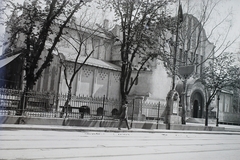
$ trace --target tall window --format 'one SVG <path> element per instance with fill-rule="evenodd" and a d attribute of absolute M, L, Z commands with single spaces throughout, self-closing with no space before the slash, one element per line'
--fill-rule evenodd
<path fill-rule="evenodd" d="M 198 62 L 199 58 L 199 56 L 200 55 L 196 54 L 195 65 L 196 63 L 196 73 L 198 73 L 198 70 L 199 66 L 198 68 L 199 60 Z"/>
<path fill-rule="evenodd" d="M 94 54 L 93 52 L 93 57 L 98 59 L 99 57 L 99 48 L 100 40 L 98 39 L 92 39 L 93 46 Z"/>
<path fill-rule="evenodd" d="M 192 51 L 191 53 L 191 61 L 193 61 L 194 57 L 194 53 Z"/>
<path fill-rule="evenodd" d="M 86 55 L 90 54 L 93 48 L 92 47 L 92 42 L 93 44 L 92 39 L 91 40 L 90 38 L 86 40 L 86 45 L 87 43 L 86 47 L 86 51 L 87 51 Z M 93 54 L 90 56 L 92 57 L 95 55 Z"/>
<path fill-rule="evenodd" d="M 179 61 L 179 66 L 183 65 L 182 64 L 182 49 L 179 49 L 179 59 L 178 63 Z"/>
<path fill-rule="evenodd" d="M 195 64 L 199 64 L 199 56 L 200 55 L 196 54 Z"/>
<path fill-rule="evenodd" d="M 187 49 L 189 50 L 191 46 L 191 45 L 192 41 L 191 43 L 192 36 L 191 38 L 192 34 L 191 31 L 192 33 L 192 18 L 189 17 L 188 20 L 187 33 L 187 40 L 188 38 Z"/>
<path fill-rule="evenodd" d="M 188 57 L 188 53 L 189 52 L 185 51 L 184 56 L 184 64 L 187 65 Z"/>
<path fill-rule="evenodd" d="M 201 64 L 200 67 L 201 65 L 200 69 L 200 73 L 202 76 L 203 64 L 203 55 L 201 55 L 201 59 L 200 62 Z"/>

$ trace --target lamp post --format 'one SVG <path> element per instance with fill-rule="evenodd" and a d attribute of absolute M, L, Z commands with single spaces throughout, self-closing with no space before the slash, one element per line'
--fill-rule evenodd
<path fill-rule="evenodd" d="M 206 106 L 205 119 L 205 126 L 208 126 L 208 112 L 210 103 L 209 102 L 209 98 L 208 98 L 206 100 Z M 206 90 L 207 93 L 205 94 L 209 95 L 206 97 L 209 97 L 210 94 L 211 96 L 211 90 L 212 89 L 208 88 Z"/>
<path fill-rule="evenodd" d="M 179 5 L 177 19 L 176 33 L 176 37 L 174 47 L 173 64 L 173 69 L 172 74 L 173 72 L 172 81 L 172 87 L 170 91 L 168 92 L 167 97 L 167 102 L 165 115 L 165 119 L 164 123 L 166 124 L 166 129 L 170 129 L 170 118 L 172 114 L 173 110 L 172 95 L 172 94 L 175 90 L 176 68 L 177 57 L 178 41 L 179 33 L 178 35 L 180 25 L 183 21 L 182 7 L 180 1 L 180 0 L 179 1 Z"/>
<path fill-rule="evenodd" d="M 216 118 L 216 125 L 218 128 L 219 120 L 219 108 L 220 96 L 221 90 L 218 90 L 217 95 L 217 105 Z"/>
<path fill-rule="evenodd" d="M 180 0 L 179 1 L 179 5 L 177 19 L 176 34 L 174 47 L 174 51 L 173 64 L 173 70 L 172 85 L 172 90 L 176 89 L 175 88 L 175 85 L 176 81 L 175 83 L 176 79 L 175 81 L 176 75 L 176 65 L 177 55 L 178 43 L 179 33 L 178 33 L 179 31 L 179 27 L 182 22 L 183 22 L 183 17 L 182 8 Z"/>

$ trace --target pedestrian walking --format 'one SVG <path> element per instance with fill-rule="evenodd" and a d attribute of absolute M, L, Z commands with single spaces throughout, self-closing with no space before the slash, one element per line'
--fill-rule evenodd
<path fill-rule="evenodd" d="M 126 122 L 126 125 L 129 131 L 130 128 L 128 122 L 128 113 L 127 115 L 128 108 L 128 104 L 127 100 L 123 106 L 122 105 L 122 110 L 120 116 L 119 117 L 119 121 L 118 130 L 121 130 L 121 126 L 123 120 L 124 121 Z"/>

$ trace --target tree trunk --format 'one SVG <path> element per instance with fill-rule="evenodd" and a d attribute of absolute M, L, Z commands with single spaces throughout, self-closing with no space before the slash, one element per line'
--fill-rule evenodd
<path fill-rule="evenodd" d="M 27 92 L 28 94 L 29 88 L 27 84 L 26 84 L 20 98 L 20 100 L 18 104 L 18 111 L 17 109 L 16 113 L 17 116 L 21 116 L 24 114 L 24 110 L 26 109 L 27 102 L 29 100 L 25 97 L 27 97 Z"/>
<path fill-rule="evenodd" d="M 186 124 L 186 98 L 185 100 L 186 89 L 187 79 L 184 79 L 183 84 L 182 100 L 182 124 Z"/>
<path fill-rule="evenodd" d="M 125 84 L 125 79 L 123 71 L 122 70 L 120 81 L 120 86 L 121 98 L 122 104 L 120 107 L 120 111 L 122 109 L 122 105 L 125 104 L 125 103 L 127 100 L 127 95 L 125 90 L 125 86 L 126 82 Z"/>
<path fill-rule="evenodd" d="M 23 90 L 23 93 L 21 95 L 20 100 L 18 104 L 18 108 L 16 112 L 17 117 L 18 116 L 22 116 L 24 112 L 25 107 L 26 109 L 25 104 L 26 106 L 25 99 L 25 93 Z"/>
<path fill-rule="evenodd" d="M 66 109 L 66 113 L 65 118 L 68 116 L 69 106 L 69 102 L 70 102 L 72 97 L 71 92 L 71 87 L 68 88 L 68 93 L 67 98 L 62 111 L 64 115 Z"/>
<path fill-rule="evenodd" d="M 209 106 L 210 103 L 207 102 L 206 105 L 206 109 L 205 122 L 205 126 L 208 126 L 208 112 L 209 108 L 208 110 Z"/>

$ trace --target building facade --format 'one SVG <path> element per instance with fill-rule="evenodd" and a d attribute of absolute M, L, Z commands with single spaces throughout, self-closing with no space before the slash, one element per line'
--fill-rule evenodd
<path fill-rule="evenodd" d="M 205 116 L 206 108 L 205 106 L 208 93 L 205 88 L 202 84 L 200 80 L 202 72 L 203 67 L 206 65 L 210 58 L 214 56 L 214 50 L 215 46 L 209 41 L 206 35 L 205 29 L 203 27 L 201 23 L 197 18 L 192 15 L 184 14 L 184 18 L 183 22 L 180 27 L 179 35 L 180 43 L 178 48 L 177 59 L 177 65 L 178 67 L 191 65 L 195 67 L 195 70 L 187 81 L 185 95 L 186 105 L 185 103 L 186 113 L 187 117 L 202 118 Z M 177 78 L 178 82 L 176 89 L 179 93 L 181 95 L 183 91 L 183 84 L 181 79 Z"/>
<path fill-rule="evenodd" d="M 82 64 L 89 53 L 94 52 L 76 75 L 73 81 L 72 88 L 72 95 L 77 95 L 92 97 L 103 97 L 121 100 L 120 99 L 120 83 L 121 67 L 118 65 L 121 60 L 119 49 L 119 44 L 114 42 L 111 36 L 104 31 L 111 31 L 116 36 L 121 37 L 121 32 L 120 28 L 117 24 L 113 29 L 109 30 L 108 19 L 103 22 L 103 28 L 104 30 L 100 29 L 93 33 L 89 31 L 91 29 L 78 30 L 71 28 L 67 29 L 70 34 L 78 40 L 80 31 L 81 36 L 85 37 L 84 46 L 76 64 L 75 62 L 77 54 L 73 47 L 64 40 L 60 41 L 57 46 L 58 52 L 54 54 L 53 61 L 49 67 L 45 69 L 43 76 L 38 79 L 37 83 L 34 87 L 34 90 L 41 92 L 48 92 L 56 94 L 67 94 L 68 90 L 66 80 L 70 80 L 75 64 L 78 66 Z M 179 36 L 181 40 L 178 47 L 177 58 L 177 68 L 180 66 L 195 65 L 195 70 L 191 77 L 187 81 L 186 92 L 185 96 L 186 104 L 187 117 L 203 118 L 206 110 L 205 106 L 208 93 L 200 81 L 202 69 L 208 60 L 208 58 L 214 55 L 214 45 L 210 42 L 209 42 L 204 29 L 200 22 L 194 17 L 194 16 L 185 14 L 184 16 L 184 20 L 180 27 Z M 166 103 L 166 97 L 172 86 L 172 78 L 168 73 L 164 65 L 164 62 L 157 59 L 150 60 L 146 63 L 129 95 L 130 97 L 139 99 L 141 101 Z M 182 80 L 180 77 L 176 77 L 177 84 L 175 89 L 181 96 L 183 85 Z M 223 111 L 231 110 L 231 98 L 225 98 Z M 67 78 L 64 73 L 64 66 L 66 66 L 67 72 Z M 14 65 L 16 64 L 13 60 L 9 65 Z M 132 79 L 137 74 L 134 70 Z M 70 37 L 68 40 L 74 44 L 74 42 Z M 22 74 L 19 79 L 21 80 L 23 84 Z M 138 64 L 138 57 L 134 63 Z M 19 41 L 19 46 L 21 43 L 21 38 Z M 22 58 L 20 56 L 15 59 Z M 172 37 L 174 40 L 174 33 Z M 44 53 L 42 57 L 44 60 Z"/>

